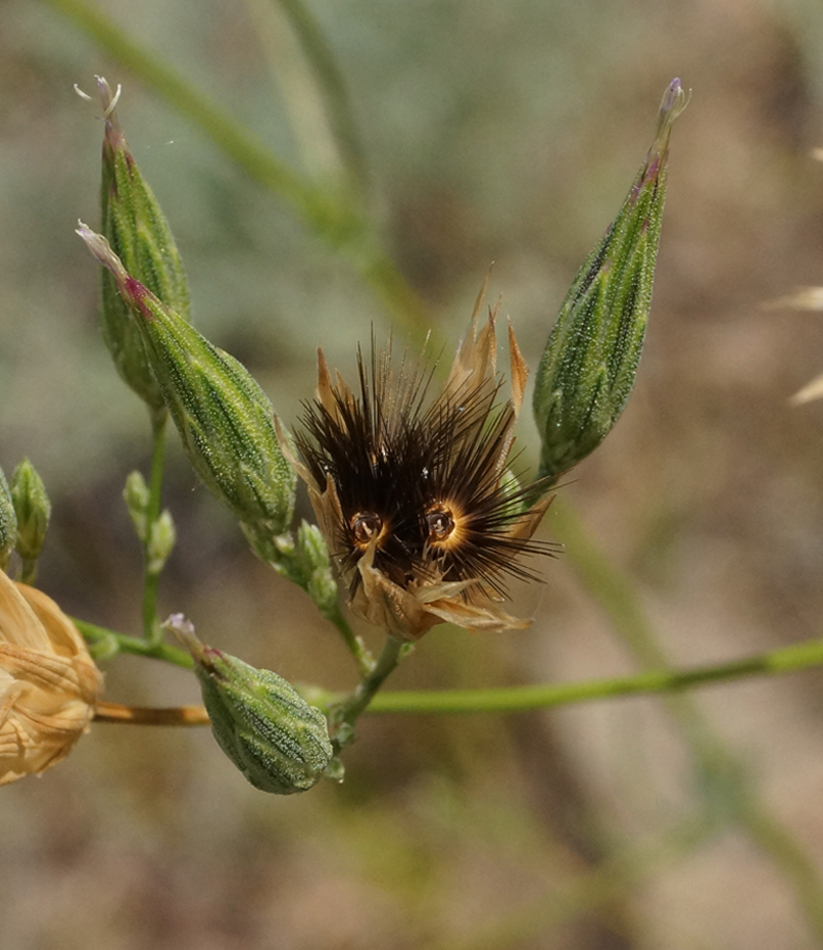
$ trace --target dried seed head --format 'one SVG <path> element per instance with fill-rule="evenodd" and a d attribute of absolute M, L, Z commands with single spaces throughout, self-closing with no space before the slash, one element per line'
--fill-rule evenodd
<path fill-rule="evenodd" d="M 414 640 L 440 621 L 478 629 L 500 629 L 527 625 L 501 610 L 508 577 L 536 578 L 523 562 L 524 556 L 550 553 L 551 546 L 530 540 L 549 504 L 548 498 L 531 505 L 526 501 L 540 495 L 541 484 L 514 489 L 508 472 L 515 420 L 521 404 L 526 370 L 510 330 L 513 399 L 500 400 L 501 383 L 495 372 L 497 306 L 490 311 L 488 320 L 478 326 L 484 293 L 480 294 L 468 335 L 460 345 L 450 373 L 440 393 L 429 399 L 432 371 L 404 360 L 394 367 L 390 347 L 378 356 L 372 347 L 371 365 L 359 354 L 359 387 L 355 393 L 338 374 L 334 380 L 320 352 L 317 399 L 307 404 L 295 441 L 299 458 L 290 458 L 306 484 L 322 531 L 349 587 L 350 604 L 365 617 L 403 638 Z M 284 453 L 291 451 L 281 438 Z"/>

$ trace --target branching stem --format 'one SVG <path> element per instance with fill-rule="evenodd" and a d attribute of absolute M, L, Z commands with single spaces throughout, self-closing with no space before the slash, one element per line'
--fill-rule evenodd
<path fill-rule="evenodd" d="M 160 514 L 165 448 L 165 436 L 167 412 L 164 410 L 152 416 L 152 458 L 149 485 L 149 499 L 146 511 L 146 536 L 144 540 L 144 575 L 142 609 L 143 633 L 145 639 L 151 643 L 158 643 L 162 637 L 162 632 L 157 619 L 157 596 L 159 577 L 159 571 L 150 570 L 151 557 L 150 550 L 153 527 Z"/>

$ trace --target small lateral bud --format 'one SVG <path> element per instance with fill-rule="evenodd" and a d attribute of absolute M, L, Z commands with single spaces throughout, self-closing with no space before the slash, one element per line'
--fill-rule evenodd
<path fill-rule="evenodd" d="M 102 154 L 101 198 L 101 230 L 130 273 L 185 320 L 189 320 L 190 298 L 188 284 L 179 253 L 167 221 L 151 189 L 142 176 L 119 124 L 115 108 L 120 93 L 114 96 L 105 78 L 96 77 L 104 112 L 105 127 Z M 101 278 L 101 328 L 104 339 L 121 377 L 155 413 L 163 408 L 163 398 L 151 372 L 141 336 L 111 274 L 104 271 Z"/>
<path fill-rule="evenodd" d="M 162 570 L 176 543 L 176 530 L 171 513 L 166 508 L 151 526 L 146 551 L 147 560 L 146 569 L 149 574 L 159 574 Z"/>
<path fill-rule="evenodd" d="M 121 296 L 132 311 L 154 374 L 193 468 L 209 489 L 235 514 L 249 537 L 271 537 L 285 533 L 292 520 L 296 477 L 282 453 L 275 434 L 272 405 L 252 376 L 235 358 L 213 345 L 127 271 L 104 237 L 93 232 L 81 222 L 77 231 L 98 261 L 112 273 Z"/>
<path fill-rule="evenodd" d="M 196 636 L 192 623 L 177 613 L 166 622 L 191 653 L 215 738 L 222 749 L 252 785 L 263 791 L 283 795 L 301 792 L 311 788 L 329 768 L 334 778 L 339 778 L 325 717 L 319 709 L 309 705 L 287 681 L 272 671 L 257 669 L 232 656 L 202 644 Z"/>
<path fill-rule="evenodd" d="M 28 582 L 33 578 L 34 566 L 42 551 L 51 514 L 51 505 L 41 478 L 29 460 L 25 457 L 13 472 L 10 485 L 17 523 L 17 531 L 16 548 L 24 562 L 24 579 Z"/>
<path fill-rule="evenodd" d="M 138 538 L 145 545 L 147 534 L 147 513 L 150 495 L 148 487 L 143 476 L 139 471 L 135 470 L 127 477 L 123 493 L 123 497 Z"/>
<path fill-rule="evenodd" d="M 600 444 L 619 418 L 633 387 L 649 314 L 666 187 L 669 142 L 672 126 L 689 101 L 677 78 L 668 87 L 662 101 L 655 140 L 617 216 L 578 272 L 554 325 L 537 372 L 533 406 L 542 444 L 540 476 L 554 478 L 573 467 Z"/>
<path fill-rule="evenodd" d="M 0 468 L 0 570 L 5 571 L 8 566 L 10 556 L 15 547 L 17 538 L 17 522 L 13 499 L 3 471 Z"/>

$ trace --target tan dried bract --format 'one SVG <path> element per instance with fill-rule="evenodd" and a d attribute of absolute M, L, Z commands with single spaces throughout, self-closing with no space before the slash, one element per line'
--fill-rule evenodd
<path fill-rule="evenodd" d="M 0 571 L 0 785 L 11 783 L 30 774 L 40 774 L 65 758 L 88 727 L 102 687 L 102 676 L 92 661 L 81 635 L 53 600 L 35 588 L 13 582 Z"/>

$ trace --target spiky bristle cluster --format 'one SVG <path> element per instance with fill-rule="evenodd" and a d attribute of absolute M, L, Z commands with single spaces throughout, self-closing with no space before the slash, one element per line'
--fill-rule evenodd
<path fill-rule="evenodd" d="M 333 400 L 307 403 L 296 438 L 297 448 L 317 485 L 333 483 L 339 503 L 334 550 L 346 577 L 369 548 L 374 547 L 374 567 L 400 588 L 416 582 L 467 582 L 467 598 L 477 584 L 504 596 L 506 575 L 535 580 L 535 576 L 521 563 L 524 555 L 551 553 L 551 545 L 516 536 L 516 527 L 526 515 L 527 499 L 543 486 L 533 485 L 520 489 L 508 471 L 514 411 L 509 401 L 499 405 L 500 381 L 489 377 L 446 390 L 429 402 L 426 397 L 432 374 L 404 361 L 398 370 L 393 369 L 390 350 L 377 357 L 373 349 L 370 367 L 358 354 L 359 393 L 353 393 L 340 381 L 331 391 Z M 361 577 L 353 570 L 350 594 L 354 594 Z"/>

